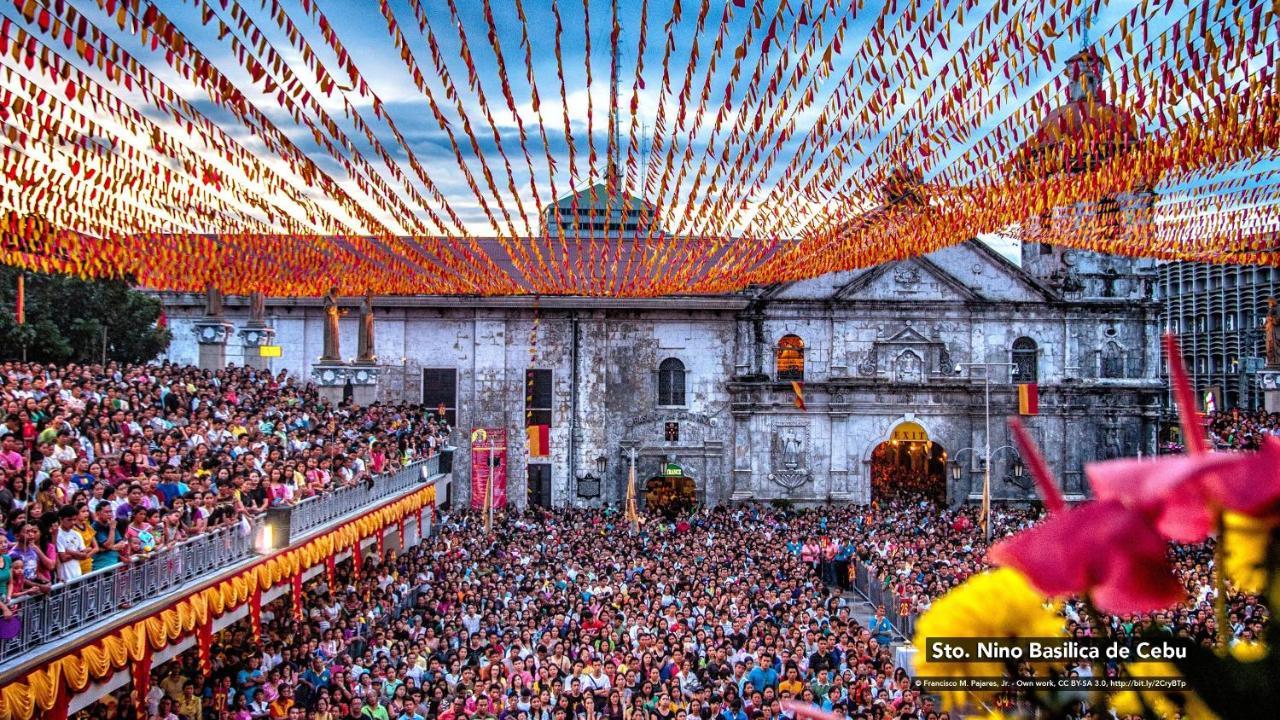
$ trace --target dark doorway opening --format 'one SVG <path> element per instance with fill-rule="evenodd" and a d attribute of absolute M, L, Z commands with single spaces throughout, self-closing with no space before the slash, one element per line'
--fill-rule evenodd
<path fill-rule="evenodd" d="M 528 472 L 527 490 L 528 494 L 528 505 L 546 508 L 551 508 L 551 464 L 531 464 L 527 466 Z"/>

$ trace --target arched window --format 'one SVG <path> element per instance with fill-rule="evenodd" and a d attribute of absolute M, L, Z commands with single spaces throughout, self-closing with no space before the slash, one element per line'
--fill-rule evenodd
<path fill-rule="evenodd" d="M 1038 350 L 1037 345 L 1033 339 L 1026 337 L 1020 337 L 1015 340 L 1012 346 L 1011 361 L 1013 368 L 1013 383 L 1038 383 Z"/>
<path fill-rule="evenodd" d="M 660 363 L 658 373 L 658 406 L 685 406 L 685 368 L 682 362 L 675 358 L 667 358 Z"/>
<path fill-rule="evenodd" d="M 782 337 L 777 344 L 776 353 L 776 379 L 780 381 L 804 381 L 804 344 L 801 338 L 791 333 Z"/>

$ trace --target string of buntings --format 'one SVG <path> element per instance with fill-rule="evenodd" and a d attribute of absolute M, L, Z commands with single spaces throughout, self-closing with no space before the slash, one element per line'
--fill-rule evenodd
<path fill-rule="evenodd" d="M 132 621 L 25 674 L 17 681 L 0 688 L 0 720 L 26 720 L 51 716 L 51 710 L 69 694 L 82 692 L 89 684 L 104 680 L 123 668 L 131 668 L 137 699 L 144 702 L 150 684 L 151 654 L 182 638 L 195 634 L 203 668 L 212 636 L 210 632 L 214 619 L 247 603 L 252 631 L 257 638 L 261 631 L 261 593 L 281 583 L 288 583 L 296 601 L 303 572 L 350 547 L 359 565 L 358 543 L 375 532 L 381 537 L 385 529 L 401 522 L 410 515 L 434 511 L 435 485 L 429 485 L 414 493 L 386 504 L 317 537 L 296 548 L 264 558 L 236 575 L 174 601 L 171 605 L 140 620 Z"/>
<path fill-rule="evenodd" d="M 510 24 L 496 3 L 377 3 L 384 23 L 371 30 L 323 0 L 183 0 L 181 4 L 141 0 L 14 0 L 0 4 L 0 263 L 88 278 L 125 277 L 156 289 L 198 291 L 213 283 L 231 294 L 319 295 L 336 285 L 343 294 L 574 294 L 631 296 L 729 292 L 906 258 L 992 232 L 1082 249 L 1170 259 L 1272 264 L 1280 196 L 1273 159 L 1280 143 L 1279 5 L 1268 1 L 1143 0 L 1122 4 L 1104 0 L 897 0 L 869 5 L 859 0 L 642 0 L 635 6 L 585 2 L 515 3 Z M 400 56 L 395 68 L 371 60 L 389 52 Z M 558 95 L 560 110 L 544 116 L 543 102 Z M 1114 199 L 1122 213 L 1094 212 Z"/>

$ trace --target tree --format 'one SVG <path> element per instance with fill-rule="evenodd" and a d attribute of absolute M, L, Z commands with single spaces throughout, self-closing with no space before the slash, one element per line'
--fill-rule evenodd
<path fill-rule="evenodd" d="M 0 346 L 0 359 L 20 359 L 25 355 L 31 361 L 101 363 L 105 348 L 106 359 L 130 363 L 141 363 L 151 360 L 166 349 L 171 337 L 169 329 L 157 325 L 162 309 L 158 300 L 135 290 L 124 280 L 83 280 L 69 276 L 26 272 L 25 289 L 25 325 L 18 326 L 15 315 L 18 269 L 0 265 L 0 334 L 5 340 Z"/>

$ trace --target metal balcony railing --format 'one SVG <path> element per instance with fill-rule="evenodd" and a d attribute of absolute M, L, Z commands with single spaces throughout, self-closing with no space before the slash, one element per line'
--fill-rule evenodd
<path fill-rule="evenodd" d="M 254 519 L 208 532 L 142 558 L 95 571 L 69 582 L 56 584 L 48 593 L 23 598 L 10 605 L 19 619 L 20 628 L 16 636 L 0 642 L 0 665 L 36 649 L 74 635 L 123 611 L 168 595 L 177 595 L 187 585 L 253 557 Z M 338 519 L 353 515 L 391 497 L 404 492 L 439 472 L 441 455 L 436 455 L 365 482 L 301 501 L 291 508 L 289 537 L 296 541 L 310 531 Z"/>
<path fill-rule="evenodd" d="M 297 538 L 308 531 L 372 505 L 384 499 L 402 492 L 432 475 L 438 474 L 441 455 L 437 454 L 425 460 L 418 461 L 395 472 L 378 477 L 371 483 L 362 483 L 349 487 L 339 489 L 331 493 L 306 499 L 292 506 L 290 518 L 290 538 Z"/>

